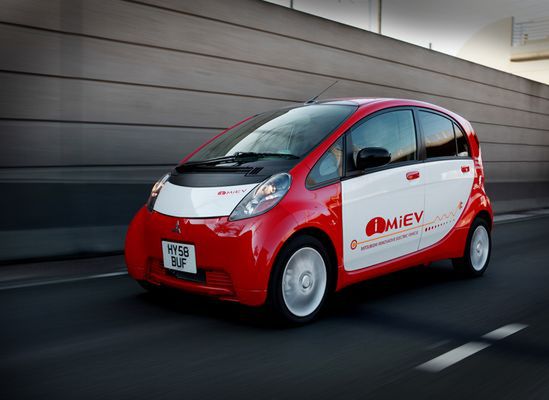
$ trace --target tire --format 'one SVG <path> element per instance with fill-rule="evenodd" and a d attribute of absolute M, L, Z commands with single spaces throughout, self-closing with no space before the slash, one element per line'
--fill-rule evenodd
<path fill-rule="evenodd" d="M 269 286 L 269 302 L 274 311 L 283 321 L 295 324 L 303 324 L 312 321 L 319 313 L 332 289 L 332 267 L 330 258 L 321 241 L 307 234 L 296 238 L 283 247 L 274 265 Z"/>
<path fill-rule="evenodd" d="M 464 256 L 460 258 L 452 260 L 455 270 L 464 276 L 469 277 L 478 277 L 484 274 L 488 266 L 492 249 L 490 225 L 487 221 L 481 218 L 476 218 L 472 224 L 468 236 Z"/>

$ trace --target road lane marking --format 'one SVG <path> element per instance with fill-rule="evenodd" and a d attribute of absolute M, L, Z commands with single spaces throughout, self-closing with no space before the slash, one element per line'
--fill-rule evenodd
<path fill-rule="evenodd" d="M 415 368 L 425 371 L 432 372 L 438 372 L 480 351 L 490 346 L 490 343 L 478 342 L 470 342 L 443 354 L 421 365 Z"/>
<path fill-rule="evenodd" d="M 481 337 L 489 340 L 500 340 L 517 332 L 527 327 L 527 325 L 521 324 L 510 324 L 505 326 L 504 326 L 486 334 Z"/>
<path fill-rule="evenodd" d="M 113 272 L 109 273 L 92 275 L 80 277 L 71 278 L 57 279 L 35 282 L 16 284 L 12 285 L 0 286 L 0 291 L 3 290 L 25 288 L 42 286 L 54 284 L 66 283 L 82 281 L 96 279 L 106 278 L 124 275 L 128 275 L 126 271 L 121 271 L 119 272 Z"/>
<path fill-rule="evenodd" d="M 445 353 L 416 367 L 417 369 L 429 372 L 439 372 L 446 368 L 463 360 L 487 348 L 494 343 L 479 341 L 472 341 Z M 508 324 L 482 336 L 483 339 L 494 341 L 503 339 L 526 328 L 529 325 L 519 324 Z"/>

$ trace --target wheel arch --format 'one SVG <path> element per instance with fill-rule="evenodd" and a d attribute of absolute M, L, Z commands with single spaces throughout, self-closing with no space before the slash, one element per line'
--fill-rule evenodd
<path fill-rule="evenodd" d="M 333 293 L 337 287 L 338 273 L 338 262 L 336 249 L 332 240 L 328 234 L 320 228 L 314 227 L 304 227 L 299 229 L 290 235 L 278 251 L 274 261 L 275 265 L 278 261 L 283 249 L 291 243 L 295 239 L 302 236 L 310 236 L 320 241 L 324 247 L 328 255 L 330 261 L 329 266 L 330 282 L 329 293 Z M 273 274 L 271 270 L 271 275 L 269 279 L 269 282 L 273 279 Z M 271 287 L 270 283 L 269 288 Z"/>
<path fill-rule="evenodd" d="M 491 229 L 493 225 L 493 220 L 491 214 L 486 210 L 482 210 L 476 214 L 475 219 L 478 218 L 482 219 L 488 223 Z"/>

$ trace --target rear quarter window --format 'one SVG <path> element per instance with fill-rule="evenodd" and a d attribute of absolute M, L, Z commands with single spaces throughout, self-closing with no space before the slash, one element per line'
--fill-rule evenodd
<path fill-rule="evenodd" d="M 469 156 L 469 147 L 466 136 L 458 125 L 454 123 L 454 129 L 456 141 L 457 153 L 458 157 L 465 157 Z"/>

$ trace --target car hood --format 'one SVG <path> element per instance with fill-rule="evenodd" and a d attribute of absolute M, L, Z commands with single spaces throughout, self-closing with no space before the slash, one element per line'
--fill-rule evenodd
<path fill-rule="evenodd" d="M 183 164 L 174 169 L 157 198 L 153 210 L 166 215 L 185 218 L 207 218 L 229 216 L 234 209 L 247 193 L 274 174 L 288 171 L 297 164 L 298 160 L 261 160 L 237 165 L 229 165 L 194 167 L 187 167 Z"/>
<path fill-rule="evenodd" d="M 166 182 L 158 196 L 154 206 L 154 210 L 163 214 L 176 217 L 189 218 L 207 218 L 229 216 L 234 209 L 247 193 L 258 185 L 258 183 L 233 186 L 203 187 L 195 187 L 181 186 Z"/>

